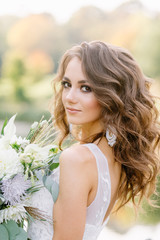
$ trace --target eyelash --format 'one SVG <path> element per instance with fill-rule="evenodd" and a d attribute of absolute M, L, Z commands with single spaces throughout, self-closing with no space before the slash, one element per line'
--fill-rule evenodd
<path fill-rule="evenodd" d="M 81 89 L 84 88 L 88 89 L 83 92 L 91 92 L 92 91 L 90 87 L 87 85 L 83 85 L 82 84 Z"/>
<path fill-rule="evenodd" d="M 71 87 L 71 85 L 68 81 L 64 81 L 64 79 L 61 83 L 61 85 L 65 88 Z M 86 88 L 88 90 L 83 91 L 82 89 L 83 92 L 91 92 L 92 91 L 90 87 L 87 85 L 81 85 L 80 89 Z M 66 85 L 67 85 L 67 86 L 66 87 Z"/>
<path fill-rule="evenodd" d="M 71 87 L 71 84 L 68 82 L 63 80 L 61 83 L 61 84 L 64 88 Z M 67 83 L 68 86 L 66 86 Z"/>

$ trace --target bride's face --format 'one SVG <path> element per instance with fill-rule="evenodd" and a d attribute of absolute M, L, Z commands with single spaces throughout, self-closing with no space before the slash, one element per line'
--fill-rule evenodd
<path fill-rule="evenodd" d="M 62 101 L 65 109 L 68 122 L 77 125 L 81 125 L 85 124 L 92 123 L 99 121 L 101 112 L 101 107 L 93 93 L 89 83 L 86 79 L 86 78 L 82 70 L 81 61 L 76 57 L 74 57 L 68 64 L 63 78 L 62 81 L 63 90 L 62 95 Z"/>

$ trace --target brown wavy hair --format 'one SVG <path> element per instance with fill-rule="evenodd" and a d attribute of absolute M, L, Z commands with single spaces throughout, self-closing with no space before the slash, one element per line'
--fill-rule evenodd
<path fill-rule="evenodd" d="M 116 143 L 113 147 L 114 155 L 117 162 L 121 163 L 122 169 L 119 191 L 119 196 L 120 204 L 120 208 L 130 200 L 138 206 L 141 201 L 143 196 L 149 197 L 155 190 L 156 177 L 159 171 L 159 159 L 157 151 L 160 145 L 160 129 L 158 119 L 158 111 L 155 104 L 155 99 L 149 91 L 151 80 L 145 76 L 131 54 L 125 49 L 99 41 L 93 41 L 88 43 L 84 42 L 80 45 L 76 45 L 70 49 L 64 54 L 60 63 L 58 72 L 53 82 L 54 88 L 54 102 L 52 102 L 53 112 L 56 127 L 60 130 L 59 141 L 60 146 L 69 133 L 68 123 L 62 101 L 62 88 L 60 84 L 65 72 L 67 66 L 70 60 L 74 57 L 78 57 L 81 62 L 83 71 L 90 84 L 92 90 L 98 101 L 102 107 L 102 118 L 104 126 L 104 131 L 108 127 L 116 134 L 117 138 Z M 98 133 L 97 138 L 103 135 L 105 133 Z M 138 205 L 136 199 L 137 195 L 139 198 Z"/>

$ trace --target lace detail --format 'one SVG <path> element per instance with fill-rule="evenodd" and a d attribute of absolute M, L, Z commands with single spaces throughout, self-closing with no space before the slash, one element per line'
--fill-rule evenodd
<path fill-rule="evenodd" d="M 53 234 L 53 225 L 51 222 L 51 221 L 53 218 L 53 211 L 54 203 L 51 195 L 49 191 L 44 187 L 39 191 L 34 193 L 30 201 L 32 206 L 38 208 L 46 217 L 47 215 L 48 221 L 40 221 L 38 220 L 30 221 L 28 227 L 28 238 L 30 238 L 32 240 L 52 240 Z M 59 168 L 58 168 L 53 172 L 52 176 L 57 183 L 59 183 Z M 43 184 L 40 182 L 38 182 L 38 184 Z"/>
<path fill-rule="evenodd" d="M 98 187 L 96 196 L 94 200 L 87 209 L 87 213 L 85 229 L 84 233 L 83 240 L 96 240 L 102 229 L 108 221 L 110 219 L 108 218 L 103 222 L 104 218 L 110 202 L 111 192 L 111 185 L 108 164 L 107 160 L 105 156 L 98 147 L 97 145 L 89 143 L 91 144 L 85 144 L 83 145 L 89 148 L 89 149 L 95 157 L 97 165 L 98 175 Z M 53 234 L 53 224 L 50 223 L 50 221 L 39 221 L 35 220 L 34 222 L 30 220 L 28 231 L 28 237 L 32 240 L 52 240 Z M 51 195 L 47 189 L 44 186 L 41 190 L 33 194 L 31 201 L 33 207 L 36 207 L 48 216 L 48 220 L 53 218 L 53 211 L 54 203 Z M 59 167 L 53 172 L 52 176 L 57 183 L 59 183 Z"/>
<path fill-rule="evenodd" d="M 52 217 L 53 207 L 54 203 L 53 202 L 52 197 L 49 191 L 44 187 L 39 191 L 34 193 L 33 196 L 31 200 L 32 202 L 32 206 L 37 208 L 42 211 L 41 212 L 47 216 L 48 216 L 48 221 L 41 221 L 37 220 L 31 221 L 29 222 L 28 231 L 28 237 L 33 240 L 51 240 L 53 235 L 53 223 L 52 225 L 50 219 L 54 219 Z"/>

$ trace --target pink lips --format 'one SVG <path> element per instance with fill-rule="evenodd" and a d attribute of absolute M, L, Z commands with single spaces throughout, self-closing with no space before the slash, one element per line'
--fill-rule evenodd
<path fill-rule="evenodd" d="M 76 113 L 80 112 L 80 110 L 72 108 L 66 108 L 66 110 L 70 113 Z"/>

